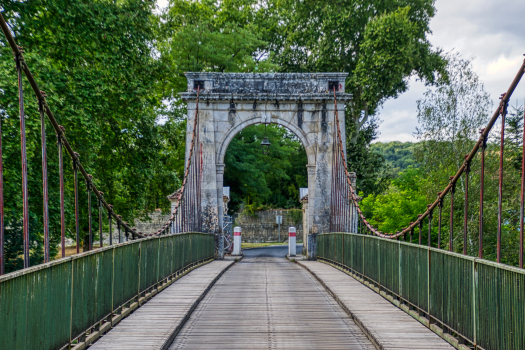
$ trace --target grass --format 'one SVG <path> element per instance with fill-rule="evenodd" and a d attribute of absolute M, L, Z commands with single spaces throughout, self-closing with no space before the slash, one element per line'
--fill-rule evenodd
<path fill-rule="evenodd" d="M 288 243 L 267 242 L 265 243 L 252 243 L 242 242 L 241 244 L 241 248 L 244 249 L 255 248 L 272 246 L 279 245 L 288 245 Z M 301 243 L 303 242 L 297 242 L 297 244 Z"/>

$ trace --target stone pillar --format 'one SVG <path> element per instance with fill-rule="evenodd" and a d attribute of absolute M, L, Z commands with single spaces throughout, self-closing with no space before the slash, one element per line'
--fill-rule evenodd
<path fill-rule="evenodd" d="M 306 256 L 307 254 L 307 245 L 309 229 L 309 221 L 310 217 L 308 209 L 308 195 L 306 195 L 299 201 L 302 203 L 303 219 L 303 245 L 302 254 Z"/>
<path fill-rule="evenodd" d="M 320 116 L 318 120 L 317 146 L 315 177 L 314 198 L 309 201 L 309 207 L 313 212 L 313 223 L 310 236 L 308 240 L 308 259 L 315 260 L 317 251 L 316 240 L 317 235 L 328 231 L 331 209 L 331 189 L 332 175 L 333 145 L 335 133 L 335 120 L 333 108 L 329 110 L 325 102 L 318 105 L 318 112 Z"/>
<path fill-rule="evenodd" d="M 308 246 L 309 238 L 308 240 L 309 235 L 313 234 L 312 229 L 314 221 L 314 217 L 312 208 L 315 197 L 315 188 L 316 182 L 315 184 L 316 174 L 316 164 L 307 164 L 308 180 L 308 200 L 307 205 L 308 209 L 307 211 L 308 215 L 307 220 L 307 226 L 306 235 L 303 240 L 303 248 L 305 251 L 305 256 L 308 256 Z"/>
<path fill-rule="evenodd" d="M 216 181 L 217 215 L 217 222 L 218 229 L 215 233 L 218 235 L 217 240 L 217 259 L 222 260 L 224 257 L 224 240 L 223 223 L 224 209 L 223 188 L 223 184 L 224 164 L 215 164 L 216 168 Z"/>
<path fill-rule="evenodd" d="M 225 164 L 216 164 L 216 180 L 217 194 L 217 198 L 223 200 L 218 200 L 218 215 L 219 225 L 221 232 L 222 232 L 224 211 L 224 193 L 223 182 L 224 170 Z"/>

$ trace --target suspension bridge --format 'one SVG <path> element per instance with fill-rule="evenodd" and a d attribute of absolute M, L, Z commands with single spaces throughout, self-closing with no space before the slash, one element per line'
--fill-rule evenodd
<path fill-rule="evenodd" d="M 525 273 L 523 269 L 525 156 L 521 165 L 521 200 L 516 212 L 519 217 L 519 268 L 501 263 L 502 211 L 505 122 L 508 104 L 525 71 L 524 62 L 475 145 L 435 201 L 407 227 L 391 233 L 382 233 L 370 224 L 360 208 L 354 175 L 346 165 L 345 103 L 353 97 L 344 92 L 346 73 L 258 74 L 187 73 L 188 90 L 180 95 L 188 107 L 185 169 L 182 186 L 173 196 L 175 200 L 170 218 L 153 233 L 142 233 L 125 221 L 103 197 L 103 184 L 96 184 L 67 139 L 64 128 L 58 124 L 39 82 L 34 78 L 24 54 L 0 14 L 0 26 L 12 50 L 18 79 L 23 220 L 23 269 L 5 275 L 4 248 L 4 167 L 0 136 L 0 349 L 298 349 L 525 349 Z M 308 207 L 304 212 L 305 232 L 303 254 L 291 262 L 270 252 L 266 255 L 247 251 L 242 261 L 225 255 L 223 191 L 224 156 L 231 139 L 248 125 L 259 124 L 279 124 L 291 130 L 303 143 L 308 159 Z M 44 264 L 31 266 L 27 157 L 23 84 L 28 84 L 37 98 L 41 124 L 41 135 L 44 236 Z M 484 166 L 487 141 L 497 122 L 501 122 L 498 180 L 497 262 L 483 259 Z M 50 123 L 58 141 L 62 258 L 53 261 L 50 256 L 48 162 L 45 122 Z M 468 179 L 473 161 L 481 162 L 479 212 L 479 252 L 476 257 L 467 254 Z M 77 254 L 65 257 L 65 163 L 69 159 L 73 172 Z M 88 200 L 88 251 L 80 253 L 79 184 L 86 184 Z M 465 185 L 464 232 L 454 232 L 454 199 L 456 184 L 463 179 Z M 450 201 L 450 242 L 441 241 L 443 202 Z M 100 249 L 94 250 L 92 217 L 99 218 Z M 103 247 L 102 220 L 108 221 L 110 245 Z M 453 251 L 459 236 L 463 241 L 463 254 Z M 429 234 L 437 220 L 438 241 Z M 98 214 L 92 212 L 92 199 L 98 203 Z M 118 241 L 113 242 L 113 228 L 117 231 Z"/>

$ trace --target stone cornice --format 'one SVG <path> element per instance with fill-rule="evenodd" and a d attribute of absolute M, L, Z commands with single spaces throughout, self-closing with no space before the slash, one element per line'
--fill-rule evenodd
<path fill-rule="evenodd" d="M 205 91 L 200 94 L 200 102 L 213 101 L 260 101 L 301 101 L 306 102 L 313 101 L 317 102 L 327 100 L 325 101 L 333 100 L 333 94 L 328 93 L 297 94 L 268 94 L 260 93 L 262 94 L 252 93 L 208 93 Z M 184 93 L 180 93 L 181 98 L 185 101 L 195 101 L 197 97 L 197 93 L 182 92 Z M 336 93 L 337 101 L 346 102 L 352 100 L 352 94 L 342 93 Z"/>
<path fill-rule="evenodd" d="M 217 73 L 207 72 L 201 73 L 189 72 L 185 74 L 187 78 L 187 91 L 180 94 L 182 99 L 186 101 L 196 100 L 197 90 L 199 90 L 203 100 L 212 101 L 250 100 L 255 101 L 259 100 L 290 101 L 313 101 L 332 100 L 334 88 L 339 99 L 344 102 L 351 99 L 353 95 L 345 93 L 345 83 L 348 73 L 341 72 L 333 73 Z"/>

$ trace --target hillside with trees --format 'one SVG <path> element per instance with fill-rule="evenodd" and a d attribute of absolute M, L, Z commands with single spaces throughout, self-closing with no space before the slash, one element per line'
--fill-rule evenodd
<path fill-rule="evenodd" d="M 378 142 L 371 144 L 371 150 L 383 156 L 387 165 L 388 165 L 393 176 L 397 176 L 401 172 L 405 170 L 410 166 L 414 168 L 418 167 L 418 163 L 416 162 L 414 153 L 417 146 L 417 143 L 408 142 L 392 141 L 386 143 Z"/>

